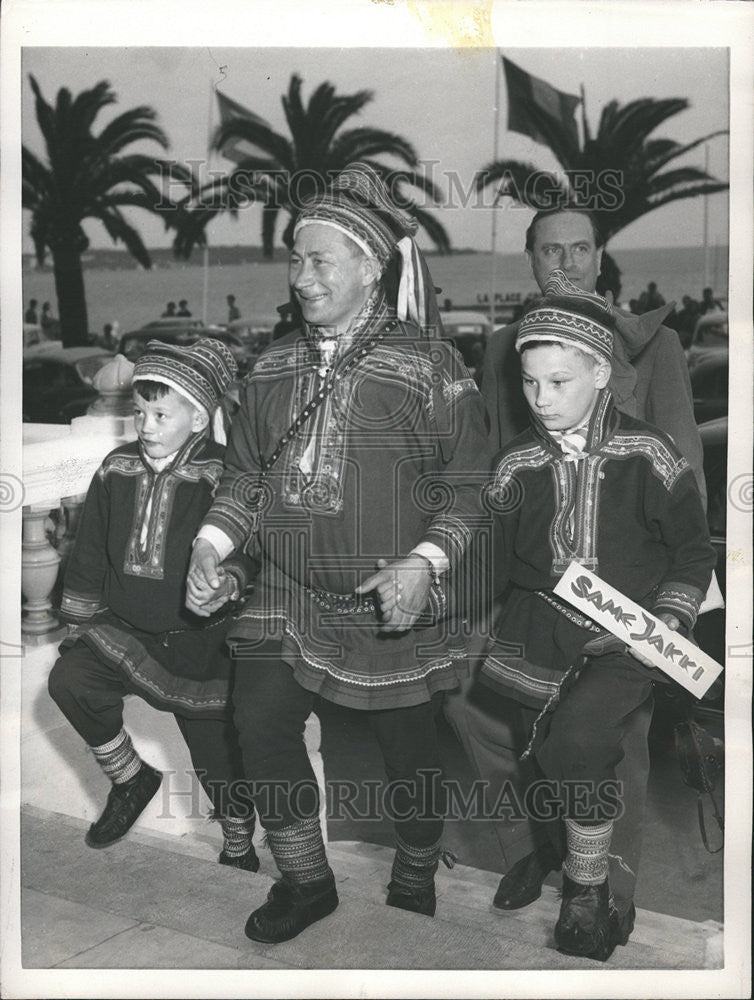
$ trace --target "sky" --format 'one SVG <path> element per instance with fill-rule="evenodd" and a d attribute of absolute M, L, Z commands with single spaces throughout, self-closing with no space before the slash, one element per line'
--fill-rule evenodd
<path fill-rule="evenodd" d="M 22 53 L 22 124 L 24 141 L 38 154 L 43 151 L 27 75 L 34 74 L 50 104 L 63 85 L 75 93 L 107 79 L 118 96 L 118 104 L 104 110 L 97 119 L 95 131 L 120 111 L 143 103 L 154 107 L 171 141 L 170 157 L 195 160 L 206 158 L 208 130 L 219 121 L 213 86 L 267 119 L 274 129 L 288 133 L 280 100 L 294 71 L 302 77 L 304 100 L 326 79 L 341 93 L 370 89 L 375 98 L 348 126 L 363 124 L 396 132 L 410 140 L 446 195 L 469 191 L 475 171 L 493 159 L 497 52 L 491 48 L 361 48 L 71 47 L 23 48 Z M 533 49 L 503 47 L 499 50 L 525 70 L 574 95 L 584 84 L 588 120 L 595 131 L 602 106 L 611 99 L 626 102 L 641 97 L 685 97 L 691 107 L 657 129 L 656 136 L 687 142 L 728 125 L 727 52 L 724 48 L 646 49 Z M 611 242 L 613 248 L 699 244 L 702 238 L 703 201 L 679 201 L 635 222 Z M 468 204 L 438 211 L 455 247 L 491 248 L 492 208 Z M 526 136 L 506 130 L 507 98 L 504 80 L 500 83 L 499 156 L 527 160 L 540 169 L 557 167 L 550 151 Z M 208 236 L 214 245 L 260 243 L 260 209 L 245 209 L 239 222 L 223 216 L 212 223 Z M 497 246 L 500 252 L 520 251 L 531 212 L 509 204 L 498 213 Z M 710 242 L 727 243 L 727 194 L 708 198 Z M 708 143 L 710 173 L 728 180 L 728 140 L 724 135 Z M 142 213 L 133 214 L 148 246 L 170 245 L 159 220 Z M 86 224 L 93 247 L 112 245 L 98 223 Z M 677 161 L 704 167 L 704 146 Z M 215 154 L 208 169 L 223 169 L 233 165 Z M 32 251 L 25 222 L 24 251 Z M 142 148 L 160 154 L 155 143 Z"/>

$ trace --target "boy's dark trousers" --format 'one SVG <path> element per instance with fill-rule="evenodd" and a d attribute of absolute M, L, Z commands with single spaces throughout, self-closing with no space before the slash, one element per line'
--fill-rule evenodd
<path fill-rule="evenodd" d="M 446 694 L 445 712 L 479 777 L 485 782 L 487 806 L 492 810 L 505 783 L 510 781 L 519 802 L 524 803 L 528 786 L 542 776 L 541 770 L 533 760 L 520 761 L 519 756 L 526 747 L 531 726 L 538 713 L 481 685 L 476 678 L 481 661 L 476 659 L 468 678 L 462 680 L 460 690 Z M 649 769 L 648 735 L 654 704 L 650 683 L 646 698 L 622 719 L 621 760 L 615 765 L 617 778 L 622 784 L 624 813 L 615 825 L 610 852 L 610 884 L 619 912 L 627 912 L 634 894 L 641 849 L 644 810 Z M 496 819 L 494 827 L 499 839 L 506 871 L 546 841 L 560 839 L 562 824 L 544 824 L 512 815 Z M 487 632 L 481 627 L 478 635 L 472 637 L 470 657 L 473 661 L 484 653 Z"/>
<path fill-rule="evenodd" d="M 90 747 L 102 746 L 115 738 L 123 726 L 123 702 L 125 695 L 140 693 L 128 685 L 118 670 L 101 660 L 89 646 L 80 640 L 56 661 L 51 671 L 48 682 L 49 693 L 69 722 Z M 194 770 L 213 806 L 215 818 L 238 817 L 245 818 L 250 814 L 250 797 L 243 793 L 243 769 L 240 751 L 230 715 L 225 719 L 182 716 L 173 714 L 189 750 Z"/>

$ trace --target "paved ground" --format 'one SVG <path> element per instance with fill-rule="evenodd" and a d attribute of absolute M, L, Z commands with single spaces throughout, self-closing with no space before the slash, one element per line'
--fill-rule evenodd
<path fill-rule="evenodd" d="M 502 915 L 489 905 L 498 875 L 462 866 L 438 874 L 438 912 L 435 920 L 385 907 L 384 902 L 392 851 L 376 844 L 331 843 L 329 851 L 342 903 L 335 913 L 290 942 L 270 947 L 247 941 L 242 928 L 248 913 L 263 902 L 275 870 L 269 853 L 264 853 L 262 871 L 255 875 L 218 866 L 213 847 L 191 839 L 158 836 L 134 830 L 125 840 L 104 851 L 92 851 L 82 842 L 87 822 L 27 806 L 22 816 L 22 918 L 23 966 L 30 968 L 81 969 L 450 969 L 499 970 L 548 969 L 594 970 L 600 963 L 562 955 L 553 947 L 552 932 L 559 905 L 555 891 L 547 886 L 541 899 L 522 911 Z M 640 910 L 635 931 L 628 945 L 617 949 L 610 961 L 611 969 L 718 969 L 722 959 L 722 927 L 711 920 L 701 924 Z"/>

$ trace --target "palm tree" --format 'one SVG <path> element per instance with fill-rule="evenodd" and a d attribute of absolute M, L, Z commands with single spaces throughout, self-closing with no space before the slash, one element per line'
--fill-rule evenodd
<path fill-rule="evenodd" d="M 676 200 L 710 194 L 728 189 L 728 184 L 718 180 L 699 168 L 688 166 L 662 171 L 667 164 L 712 138 L 727 133 L 722 129 L 685 144 L 650 136 L 661 124 L 689 107 L 688 100 L 677 98 L 658 100 L 643 97 L 623 105 L 614 100 L 603 107 L 596 136 L 590 132 L 582 102 L 583 141 L 579 143 L 561 121 L 532 104 L 528 109 L 531 119 L 564 170 L 565 178 L 541 172 L 532 164 L 514 160 L 500 160 L 490 163 L 477 173 L 475 184 L 478 192 L 489 185 L 497 185 L 496 199 L 505 195 L 538 211 L 560 204 L 592 208 L 605 242 L 638 218 Z M 610 288 L 617 295 L 620 289 L 620 272 L 609 254 L 604 253 L 600 289 Z M 545 182 L 530 183 L 535 174 Z"/>
<path fill-rule="evenodd" d="M 272 258 L 277 219 L 282 210 L 289 216 L 282 240 L 290 248 L 297 214 L 304 200 L 323 188 L 328 178 L 356 160 L 370 164 L 383 179 L 403 210 L 414 217 L 442 252 L 450 250 L 449 236 L 441 223 L 416 203 L 406 188 L 415 187 L 433 202 L 438 202 L 439 192 L 433 182 L 418 170 L 418 157 L 412 145 L 398 134 L 364 126 L 342 129 L 347 120 L 361 111 L 375 97 L 371 91 L 363 90 L 351 95 L 338 95 L 332 83 L 324 82 L 315 89 L 305 108 L 301 96 L 302 78 L 293 73 L 282 103 L 291 138 L 277 132 L 260 119 L 235 117 L 221 124 L 214 137 L 213 148 L 220 151 L 230 142 L 241 141 L 254 146 L 260 153 L 246 157 L 229 173 L 207 184 L 195 199 L 186 199 L 184 218 L 174 245 L 177 254 L 188 258 L 194 245 L 205 243 L 205 228 L 211 219 L 225 211 L 236 217 L 239 209 L 251 201 L 262 203 L 262 240 L 264 257 Z M 406 165 L 396 170 L 373 157 L 391 156 Z"/>
<path fill-rule="evenodd" d="M 137 230 L 127 221 L 121 209 L 135 206 L 163 217 L 167 228 L 175 222 L 176 207 L 154 180 L 179 180 L 191 186 L 192 176 L 186 168 L 175 163 L 137 153 L 122 154 L 127 145 L 140 140 L 152 140 L 166 150 L 169 144 L 165 133 L 155 123 L 156 111 L 143 105 L 121 113 L 95 135 L 91 130 L 99 111 L 118 100 L 106 80 L 74 97 L 66 87 L 58 91 L 55 108 L 47 103 L 34 76 L 28 77 L 35 96 L 36 116 L 46 148 L 47 164 L 24 145 L 22 149 L 22 206 L 31 212 L 30 230 L 38 263 L 44 263 L 48 249 L 52 257 L 63 346 L 87 344 L 88 323 L 82 264 L 82 258 L 90 242 L 81 224 L 87 219 L 99 219 L 114 242 L 122 241 L 135 259 L 145 268 L 151 267 L 151 258 Z"/>

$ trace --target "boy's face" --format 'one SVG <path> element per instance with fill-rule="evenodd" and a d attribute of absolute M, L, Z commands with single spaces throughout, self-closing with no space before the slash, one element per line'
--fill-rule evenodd
<path fill-rule="evenodd" d="M 587 417 L 594 405 L 599 390 L 605 386 L 609 380 L 610 368 L 608 364 L 595 363 L 576 348 L 554 344 L 531 347 L 525 350 L 521 356 L 523 391 L 530 408 L 540 419 L 547 430 L 563 431 L 576 427 Z"/>
<path fill-rule="evenodd" d="M 166 457 L 179 449 L 191 435 L 203 429 L 208 419 L 186 399 L 172 389 L 168 389 L 166 395 L 151 401 L 145 399 L 134 389 L 133 394 L 135 425 L 137 433 L 147 455 L 151 458 L 157 459 Z"/>

